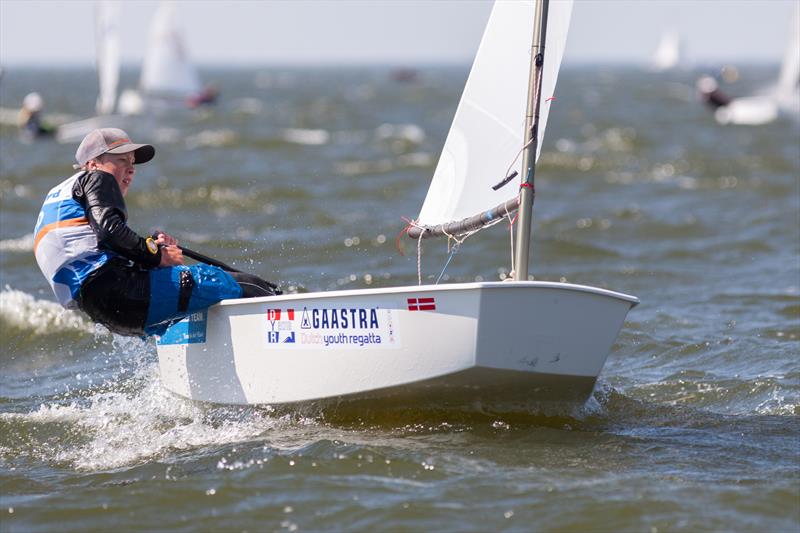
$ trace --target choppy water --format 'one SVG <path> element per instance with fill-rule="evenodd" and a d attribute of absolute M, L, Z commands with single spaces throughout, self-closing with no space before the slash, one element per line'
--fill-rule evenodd
<path fill-rule="evenodd" d="M 631 68 L 573 68 L 562 74 L 539 169 L 532 264 L 536 278 L 590 284 L 637 295 L 643 303 L 630 314 L 592 398 L 583 410 L 556 416 L 539 413 L 504 418 L 432 411 L 338 418 L 312 413 L 279 414 L 266 407 L 245 409 L 189 403 L 160 388 L 154 344 L 112 336 L 76 314 L 60 311 L 35 264 L 31 232 L 44 193 L 69 173 L 74 144 L 22 143 L 13 128 L 0 128 L 0 418 L 0 527 L 1 531 L 140 529 L 193 530 L 459 530 L 798 531 L 800 522 L 800 126 L 789 118 L 758 128 L 717 126 L 690 89 L 698 73 L 654 74 Z M 303 70 L 246 69 L 204 72 L 221 87 L 222 103 L 213 110 L 123 124 L 135 137 L 157 143 L 157 159 L 140 169 L 128 199 L 133 226 L 143 232 L 162 227 L 192 247 L 272 279 L 292 290 L 323 290 L 417 283 L 415 244 L 403 243 L 407 255 L 396 252 L 395 237 L 421 204 L 467 73 L 467 68 L 425 69 L 415 83 L 393 83 L 386 68 Z M 28 90 L 40 90 L 50 111 L 81 117 L 94 107 L 94 73 L 74 70 L 9 71 L 0 82 L 0 107 L 15 107 Z M 507 231 L 497 226 L 470 239 L 446 270 L 446 282 L 504 278 L 510 261 Z M 422 275 L 435 280 L 448 256 L 443 242 L 424 244 Z M 748 68 L 731 91 L 746 93 L 777 74 L 777 66 Z"/>

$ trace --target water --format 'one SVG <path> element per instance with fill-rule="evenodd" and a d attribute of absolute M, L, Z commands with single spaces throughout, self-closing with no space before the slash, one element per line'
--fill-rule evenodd
<path fill-rule="evenodd" d="M 536 279 L 583 283 L 637 295 L 643 303 L 631 312 L 590 401 L 580 411 L 499 417 L 432 411 L 348 416 L 194 404 L 172 395 L 160 386 L 154 344 L 110 335 L 80 315 L 60 311 L 34 261 L 31 232 L 44 193 L 68 174 L 76 144 L 21 143 L 12 127 L 0 128 L 0 369 L 0 531 L 142 529 L 177 530 L 459 530 L 798 531 L 800 517 L 800 127 L 789 118 L 758 128 L 718 126 L 695 100 L 691 87 L 698 73 L 652 74 L 629 68 L 572 67 L 562 74 L 540 165 L 535 210 L 532 267 Z M 467 74 L 465 67 L 423 69 L 415 83 L 392 82 L 387 69 L 242 69 L 203 72 L 221 88 L 222 102 L 216 109 L 123 124 L 135 138 L 156 143 L 157 158 L 140 169 L 127 200 L 132 226 L 141 232 L 164 228 L 193 248 L 278 282 L 292 292 L 416 284 L 417 262 L 414 243 L 400 240 L 405 256 L 397 252 L 395 237 L 418 212 Z M 7 70 L 0 86 L 0 107 L 15 108 L 28 90 L 40 90 L 50 112 L 84 117 L 93 106 L 96 85 L 91 70 Z M 506 230 L 499 225 L 469 239 L 444 273 L 444 282 L 503 279 L 511 260 Z M 441 242 L 424 244 L 421 271 L 426 281 L 436 280 L 449 254 Z M 731 91 L 746 94 L 777 74 L 777 66 L 748 68 Z M 126 71 L 122 85 L 132 86 L 136 73 Z"/>

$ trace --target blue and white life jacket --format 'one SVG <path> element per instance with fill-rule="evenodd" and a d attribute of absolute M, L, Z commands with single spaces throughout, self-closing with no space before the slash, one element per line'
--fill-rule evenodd
<path fill-rule="evenodd" d="M 38 217 L 34 232 L 34 251 L 37 262 L 42 272 L 50 284 L 59 303 L 67 308 L 76 308 L 80 287 L 89 275 L 107 262 L 115 253 L 99 249 L 96 235 L 90 226 L 84 208 L 72 197 L 72 190 L 75 182 L 85 171 L 81 171 L 54 187 L 47 195 Z"/>

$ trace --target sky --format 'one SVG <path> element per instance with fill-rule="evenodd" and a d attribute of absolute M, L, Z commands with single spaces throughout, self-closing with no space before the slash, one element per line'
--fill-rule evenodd
<path fill-rule="evenodd" d="M 490 0 L 251 0 L 243 1 L 177 0 L 180 25 L 191 59 L 199 65 L 304 65 L 369 64 L 418 65 L 442 63 L 469 63 L 474 55 L 491 8 Z M 683 38 L 688 61 L 701 64 L 762 62 L 779 63 L 788 43 L 791 23 L 800 24 L 800 0 L 576 0 L 564 63 L 628 62 L 643 63 L 649 62 L 663 32 L 673 29 Z M 23 65 L 94 65 L 94 2 L 82 0 L 0 0 L 0 66 Z M 150 20 L 158 3 L 154 1 L 122 1 L 122 56 L 124 64 L 139 65 L 144 54 Z"/>

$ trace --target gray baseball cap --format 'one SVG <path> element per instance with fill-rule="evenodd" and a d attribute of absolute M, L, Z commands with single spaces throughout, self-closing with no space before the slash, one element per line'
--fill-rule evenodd
<path fill-rule="evenodd" d="M 101 128 L 92 131 L 84 137 L 76 152 L 76 159 L 80 167 L 85 166 L 89 161 L 107 153 L 120 154 L 134 152 L 134 164 L 141 164 L 149 161 L 154 157 L 155 151 L 154 147 L 148 144 L 138 144 L 132 143 L 127 133 L 117 128 Z"/>

